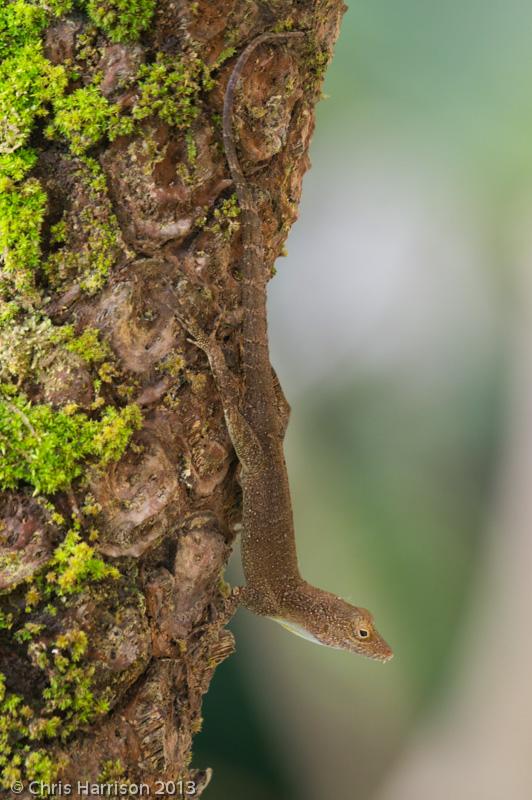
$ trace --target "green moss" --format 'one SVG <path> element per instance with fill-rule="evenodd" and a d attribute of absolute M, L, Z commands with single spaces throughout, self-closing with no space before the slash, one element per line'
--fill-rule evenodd
<path fill-rule="evenodd" d="M 65 70 L 61 65 L 55 66 L 45 58 L 42 52 L 42 44 L 37 40 L 18 48 L 15 54 L 5 59 L 0 66 L 0 153 L 10 153 L 27 142 L 36 118 L 48 115 L 50 104 L 64 93 L 68 80 Z"/>
<path fill-rule="evenodd" d="M 31 300 L 35 298 L 34 274 L 40 262 L 41 250 L 41 230 L 47 206 L 47 196 L 38 180 L 30 178 L 20 183 L 37 161 L 34 150 L 23 147 L 30 134 L 36 119 L 47 114 L 51 101 L 66 87 L 66 76 L 62 67 L 55 67 L 42 55 L 42 46 L 38 38 L 33 40 L 32 36 L 39 35 L 44 11 L 22 1 L 0 6 L 0 37 L 4 52 L 9 45 L 14 48 L 12 53 L 2 61 L 0 68 L 0 252 L 2 252 L 6 276 L 17 291 Z M 16 30 L 17 19 L 22 26 Z M 28 42 L 20 44 L 26 36 Z"/>
<path fill-rule="evenodd" d="M 107 194 L 107 183 L 105 175 L 98 161 L 86 155 L 80 159 L 84 168 L 84 175 L 80 169 L 80 175 L 92 193 L 95 200 L 100 195 Z"/>
<path fill-rule="evenodd" d="M 7 789 L 14 780 L 19 780 L 22 776 L 22 766 L 23 760 L 21 754 L 16 752 L 16 743 L 29 736 L 28 718 L 32 716 L 32 709 L 25 705 L 21 696 L 7 691 L 5 684 L 5 676 L 0 672 L 0 786 Z"/>
<path fill-rule="evenodd" d="M 305 88 L 309 91 L 320 92 L 326 69 L 329 63 L 332 53 L 311 39 L 306 42 L 304 49 L 305 67 Z"/>
<path fill-rule="evenodd" d="M 63 246 L 48 257 L 43 267 L 51 285 L 57 288 L 66 281 L 77 279 L 82 289 L 89 294 L 93 294 L 105 285 L 110 271 L 116 262 L 121 252 L 121 239 L 120 228 L 107 194 L 105 177 L 99 164 L 92 159 L 84 158 L 79 174 L 89 193 L 91 203 L 80 210 L 74 208 L 69 216 L 62 219 L 55 227 L 56 231 Z"/>
<path fill-rule="evenodd" d="M 68 12 L 72 6 L 71 0 L 39 0 L 33 3 L 16 0 L 10 2 L 0 1 L 0 166 L 0 251 L 3 255 L 5 272 L 4 287 L 13 288 L 26 300 L 33 301 L 39 296 L 34 288 L 34 273 L 41 264 L 41 231 L 47 207 L 47 195 L 38 181 L 31 178 L 20 184 L 36 162 L 36 153 L 25 145 L 38 119 L 55 112 L 45 131 L 50 136 L 60 136 L 66 139 L 73 155 L 84 157 L 87 150 L 106 137 L 111 139 L 132 131 L 135 121 L 106 99 L 95 84 L 78 89 L 67 95 L 68 77 L 65 67 L 52 65 L 44 56 L 40 34 L 52 15 Z M 80 244 L 78 235 L 72 245 L 52 254 L 43 266 L 53 288 L 59 288 L 64 278 L 77 277 L 84 292 L 94 293 L 104 285 L 118 254 L 119 227 L 108 201 L 104 176 L 97 162 L 85 157 L 91 201 L 77 216 L 74 224 L 85 240 Z M 64 219 L 51 230 L 51 244 L 68 243 L 68 232 Z"/>
<path fill-rule="evenodd" d="M 88 648 L 87 634 L 79 629 L 71 629 L 55 640 L 51 658 L 47 657 L 47 668 L 49 686 L 43 690 L 44 708 L 40 711 L 48 717 L 61 716 L 62 722 L 59 731 L 60 738 L 64 740 L 79 727 L 91 721 L 97 716 L 108 711 L 109 705 L 105 698 L 96 698 L 92 688 L 94 666 L 79 665 Z"/>
<path fill-rule="evenodd" d="M 80 356 L 87 364 L 101 363 L 110 357 L 112 353 L 108 343 L 100 339 L 100 332 L 97 328 L 87 327 L 80 336 L 73 339 L 66 345 L 67 350 Z"/>
<path fill-rule="evenodd" d="M 2 456 L 0 467 L 0 487 L 14 489 L 21 481 L 35 486 L 36 492 L 51 493 L 66 487 L 82 473 L 82 461 L 91 450 L 90 428 L 84 415 L 68 415 L 62 412 L 55 412 L 50 405 L 32 405 L 20 396 L 14 398 L 8 403 L 0 398 L 0 449 Z"/>
<path fill-rule="evenodd" d="M 0 4 L 0 61 L 12 54 L 14 50 L 21 47 L 30 39 L 39 37 L 47 22 L 47 15 L 44 9 L 22 0 L 16 0 L 9 2 L 2 0 Z"/>
<path fill-rule="evenodd" d="M 72 8 L 71 0 L 39 0 L 35 2 L 0 0 L 0 51 L 4 56 L 0 72 L 0 248 L 5 255 L 5 269 L 12 287 L 27 301 L 35 301 L 34 273 L 41 264 L 41 231 L 47 207 L 46 193 L 38 180 L 26 177 L 36 162 L 36 153 L 25 146 L 37 120 L 54 113 L 45 131 L 49 137 L 59 136 L 68 142 L 71 153 L 84 161 L 92 196 L 83 210 L 73 209 L 71 230 L 66 218 L 52 226 L 50 244 L 60 246 L 42 265 L 51 287 L 57 290 L 67 281 L 77 280 L 82 289 L 91 295 L 103 286 L 121 251 L 119 226 L 108 200 L 104 175 L 97 162 L 87 157 L 87 151 L 104 140 L 132 133 L 136 122 L 155 114 L 170 125 L 187 131 L 186 145 L 189 163 L 194 163 L 198 154 L 190 126 L 199 113 L 199 94 L 213 87 L 211 72 L 233 53 L 232 48 L 226 49 L 213 67 L 208 68 L 194 52 L 175 59 L 159 53 L 154 64 L 141 66 L 138 76 L 138 99 L 130 114 L 124 114 L 117 105 L 109 102 L 94 83 L 67 94 L 68 74 L 63 66 L 51 64 L 44 56 L 40 37 L 51 15 L 66 13 Z M 89 0 L 85 7 L 91 19 L 115 41 L 134 38 L 149 25 L 155 4 L 152 0 L 105 0 Z M 1 308 L 0 315 L 6 321 L 12 313 Z"/>
<path fill-rule="evenodd" d="M 14 301 L 4 301 L 0 296 L 0 330 L 12 322 L 16 318 L 20 311 L 20 306 Z"/>
<path fill-rule="evenodd" d="M 165 372 L 174 377 L 177 377 L 187 364 L 182 353 L 176 350 L 169 353 L 157 366 L 158 370 Z"/>
<path fill-rule="evenodd" d="M 35 299 L 34 274 L 39 265 L 41 253 L 41 230 L 47 206 L 47 197 L 39 181 L 31 178 L 20 184 L 36 162 L 36 153 L 31 149 L 24 147 L 38 119 L 47 115 L 51 106 L 65 91 L 68 81 L 65 68 L 51 64 L 45 57 L 40 37 L 50 14 L 44 3 L 30 3 L 19 0 L 12 2 L 0 1 L 0 250 L 11 287 L 30 300 Z"/>
<path fill-rule="evenodd" d="M 212 87 L 210 71 L 197 55 L 192 53 L 184 57 L 174 58 L 158 52 L 155 63 L 140 66 L 139 75 L 139 98 L 133 109 L 133 117 L 138 121 L 156 114 L 167 123 L 181 129 L 189 127 L 199 114 L 198 99 L 201 91 Z"/>
<path fill-rule="evenodd" d="M 193 165 L 196 163 L 197 155 L 197 146 L 195 140 L 191 131 L 187 131 L 186 136 L 187 158 L 188 162 Z"/>
<path fill-rule="evenodd" d="M 42 361 L 49 356 L 53 348 L 58 344 L 67 340 L 73 336 L 73 330 L 71 326 L 54 326 L 48 317 L 37 314 L 27 314 L 20 317 L 18 305 L 12 303 L 5 305 L 4 312 L 6 320 L 10 325 L 5 327 L 0 338 L 0 381 L 9 381 L 16 377 L 19 384 L 27 378 L 37 377 L 41 368 Z"/>
<path fill-rule="evenodd" d="M 0 250 L 3 254 L 4 269 L 12 275 L 15 286 L 22 292 L 32 292 L 34 273 L 39 264 L 41 252 L 40 236 L 47 205 L 47 196 L 38 180 L 29 178 L 22 184 L 8 191 L 0 193 Z"/>
<path fill-rule="evenodd" d="M 33 0 L 37 5 L 46 9 L 53 15 L 59 17 L 68 14 L 72 9 L 74 5 L 73 0 Z"/>
<path fill-rule="evenodd" d="M 26 613 L 30 613 L 39 603 L 41 599 L 41 594 L 36 586 L 30 586 L 25 596 L 25 609 Z"/>
<path fill-rule="evenodd" d="M 100 503 L 96 501 L 95 497 L 90 493 L 85 496 L 82 508 L 82 512 L 84 516 L 96 516 L 102 511 L 102 507 Z"/>
<path fill-rule="evenodd" d="M 68 96 L 58 99 L 54 106 L 55 114 L 52 123 L 46 128 L 46 135 L 52 137 L 57 131 L 68 140 L 71 151 L 77 155 L 82 155 L 86 150 L 99 142 L 107 132 L 112 111 L 111 105 L 101 93 L 96 86 L 92 85 L 78 89 Z"/>
<path fill-rule="evenodd" d="M 46 129 L 46 135 L 51 138 L 57 133 L 67 139 L 71 152 L 75 155 L 81 156 L 90 148 L 99 143 L 104 137 L 108 136 L 112 139 L 119 135 L 132 132 L 132 122 L 126 117 L 120 117 L 120 111 L 118 106 L 109 102 L 102 94 L 100 90 L 95 84 L 80 88 L 67 96 L 58 98 L 54 104 L 55 116 Z"/>
<path fill-rule="evenodd" d="M 105 692 L 96 694 L 93 683 L 95 666 L 86 662 L 88 639 L 86 632 L 78 628 L 70 628 L 57 635 L 52 642 L 39 637 L 45 629 L 41 623 L 27 622 L 12 635 L 12 640 L 19 645 L 26 645 L 29 658 L 34 667 L 45 673 L 46 684 L 38 700 L 26 705 L 23 697 L 7 690 L 5 676 L 0 673 L 0 787 L 5 788 L 15 780 L 50 780 L 55 778 L 58 764 L 53 765 L 40 745 L 51 740 L 66 740 L 70 735 L 108 710 L 109 704 Z M 79 535 L 79 521 L 75 520 L 72 528 L 37 575 L 32 577 L 30 591 L 34 592 L 35 604 L 47 600 L 46 612 L 51 613 L 56 609 L 49 603 L 60 599 L 64 604 L 72 595 L 82 592 L 89 584 L 119 577 L 119 571 L 104 562 Z M 9 631 L 13 622 L 7 619 L 4 629 Z"/>
<path fill-rule="evenodd" d="M 50 227 L 50 244 L 61 244 L 65 242 L 67 237 L 67 230 L 66 221 L 63 219 L 57 223 L 51 226 Z"/>
<path fill-rule="evenodd" d="M 0 608 L 0 630 L 10 630 L 13 624 L 13 615 L 8 613 L 8 614 L 4 613 Z"/>
<path fill-rule="evenodd" d="M 223 49 L 214 63 L 210 71 L 216 71 L 224 63 L 236 53 L 236 49 L 234 46 L 230 46 Z"/>
<path fill-rule="evenodd" d="M 110 566 L 95 554 L 94 549 L 81 539 L 80 535 L 75 529 L 71 529 L 67 534 L 64 540 L 55 550 L 43 573 L 41 592 L 44 597 L 62 597 L 78 593 L 83 590 L 88 582 L 98 582 L 108 578 L 117 579 L 120 575 L 117 569 Z"/>
<path fill-rule="evenodd" d="M 29 148 L 21 148 L 15 152 L 0 155 L 0 192 L 4 192 L 12 187 L 14 181 L 21 181 L 37 162 L 37 155 L 35 151 Z"/>
<path fill-rule="evenodd" d="M 103 287 L 113 266 L 116 262 L 119 251 L 118 238 L 120 231 L 116 218 L 113 214 L 103 223 L 99 220 L 94 209 L 88 208 L 81 213 L 81 222 L 89 234 L 83 251 L 79 255 L 76 266 L 83 275 L 79 285 L 87 294 L 93 294 Z"/>
<path fill-rule="evenodd" d="M 96 26 L 103 30 L 113 42 L 120 42 L 138 39 L 141 33 L 148 28 L 155 10 L 155 0 L 89 0 L 87 4 L 87 13 Z"/>
<path fill-rule="evenodd" d="M 50 784 L 58 777 L 58 766 L 56 762 L 42 750 L 32 751 L 25 761 L 25 767 L 26 777 L 28 781 L 37 781 Z"/>
<path fill-rule="evenodd" d="M 102 762 L 100 772 L 97 781 L 99 783 L 126 783 L 125 769 L 120 759 L 112 760 L 110 759 Z"/>
<path fill-rule="evenodd" d="M 98 457 L 100 465 L 105 465 L 120 458 L 124 451 L 134 431 L 142 427 L 142 415 L 140 409 L 137 405 L 133 404 L 119 410 L 112 407 L 107 408 L 94 436 L 93 446 Z"/>
<path fill-rule="evenodd" d="M 232 194 L 229 198 L 225 199 L 214 211 L 214 222 L 210 225 L 208 229 L 215 233 L 222 233 L 225 238 L 229 239 L 234 231 L 239 229 L 239 224 L 238 219 L 240 215 L 240 209 L 236 194 Z"/>
<path fill-rule="evenodd" d="M 276 33 L 281 32 L 288 31 L 292 31 L 294 27 L 294 21 L 292 17 L 288 17 L 280 20 L 273 26 L 272 31 Z"/>
<path fill-rule="evenodd" d="M 39 780 L 50 782 L 57 777 L 60 765 L 49 756 L 44 749 L 34 745 L 51 740 L 65 740 L 76 731 L 108 710 L 109 704 L 104 695 L 96 696 L 93 686 L 94 665 L 84 663 L 88 648 L 87 633 L 77 628 L 72 628 L 59 635 L 51 645 L 42 642 L 32 642 L 27 650 L 35 666 L 46 673 L 47 684 L 42 693 L 41 700 L 32 707 L 26 704 L 21 696 L 6 690 L 4 674 L 0 673 L 0 787 L 7 788 L 15 780 Z"/>
<path fill-rule="evenodd" d="M 141 424 L 141 413 L 137 406 L 128 406 L 120 410 L 110 407 L 105 409 L 100 420 L 90 419 L 80 411 L 69 414 L 64 411 L 56 411 L 48 404 L 33 405 L 22 395 L 15 395 L 9 398 L 0 397 L 0 488 L 13 489 L 20 483 L 32 484 L 36 493 L 51 494 L 70 485 L 72 481 L 83 473 L 83 462 L 88 459 L 97 464 L 104 465 L 121 457 L 133 433 Z"/>
<path fill-rule="evenodd" d="M 37 635 L 41 632 L 44 626 L 36 623 L 28 622 L 23 627 L 13 633 L 13 639 L 19 644 L 30 641 Z"/>

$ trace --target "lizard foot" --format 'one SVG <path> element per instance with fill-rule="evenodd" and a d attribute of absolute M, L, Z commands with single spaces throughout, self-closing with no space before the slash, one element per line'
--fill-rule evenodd
<path fill-rule="evenodd" d="M 194 318 L 185 318 L 176 313 L 176 318 L 182 326 L 193 338 L 189 338 L 188 341 L 194 344 L 201 349 L 208 355 L 214 345 L 218 346 L 216 341 L 218 329 L 221 321 L 221 317 L 217 317 L 212 331 L 209 335 L 205 332 Z"/>
<path fill-rule="evenodd" d="M 238 404 L 239 389 L 235 378 L 227 367 L 224 354 L 220 343 L 217 338 L 218 329 L 222 319 L 221 314 L 217 317 L 213 329 L 209 334 L 204 331 L 196 320 L 175 315 L 179 322 L 192 337 L 187 340 L 199 348 L 206 354 L 219 389 L 223 397 L 224 408 Z"/>

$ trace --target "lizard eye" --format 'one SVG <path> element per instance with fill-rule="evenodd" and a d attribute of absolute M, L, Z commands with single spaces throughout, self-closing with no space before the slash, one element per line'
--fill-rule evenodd
<path fill-rule="evenodd" d="M 359 630 L 358 628 L 357 634 L 359 638 L 368 638 L 369 636 L 370 635 L 368 630 L 364 628 L 360 628 Z"/>

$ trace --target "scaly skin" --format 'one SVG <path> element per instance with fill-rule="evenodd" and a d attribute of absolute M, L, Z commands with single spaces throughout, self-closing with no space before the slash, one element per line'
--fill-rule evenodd
<path fill-rule="evenodd" d="M 223 117 L 223 136 L 226 155 L 241 211 L 243 339 L 242 358 L 242 373 L 245 396 L 241 404 L 238 382 L 228 367 L 215 331 L 208 337 L 193 320 L 182 321 L 197 345 L 206 353 L 221 398 L 228 430 L 241 466 L 243 505 L 241 552 L 246 585 L 238 591 L 241 602 L 253 612 L 273 618 L 295 633 L 318 643 L 358 653 L 384 662 L 392 658 L 392 651 L 374 627 L 372 615 L 364 608 L 357 607 L 330 593 L 310 585 L 301 577 L 298 566 L 289 483 L 282 442 L 286 422 L 279 418 L 279 408 L 287 407 L 270 364 L 268 341 L 266 302 L 266 275 L 261 225 L 251 190 L 244 176 L 237 156 L 232 123 L 234 95 L 241 74 L 250 57 L 261 44 L 301 39 L 302 32 L 266 33 L 253 40 L 238 58 L 226 89 Z"/>

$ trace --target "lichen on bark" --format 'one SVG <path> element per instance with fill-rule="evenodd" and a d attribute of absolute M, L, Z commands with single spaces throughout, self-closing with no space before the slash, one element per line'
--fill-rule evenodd
<path fill-rule="evenodd" d="M 0 549 L 0 783 L 4 789 L 14 780 L 97 781 L 113 773 L 124 782 L 193 779 L 200 795 L 209 773 L 190 767 L 192 736 L 200 727 L 202 698 L 216 665 L 232 651 L 233 639 L 224 626 L 233 606 L 220 579 L 239 518 L 239 496 L 235 458 L 213 381 L 203 355 L 188 341 L 175 313 L 192 313 L 206 326 L 221 316 L 220 330 L 229 364 L 238 375 L 241 253 L 239 211 L 224 156 L 220 122 L 224 91 L 237 51 L 264 30 L 304 30 L 305 40 L 296 46 L 261 47 L 245 72 L 234 118 L 243 164 L 254 186 L 265 239 L 265 269 L 271 271 L 295 217 L 322 76 L 338 31 L 343 5 L 336 0 L 251 2 L 244 0 L 0 0 Z"/>

